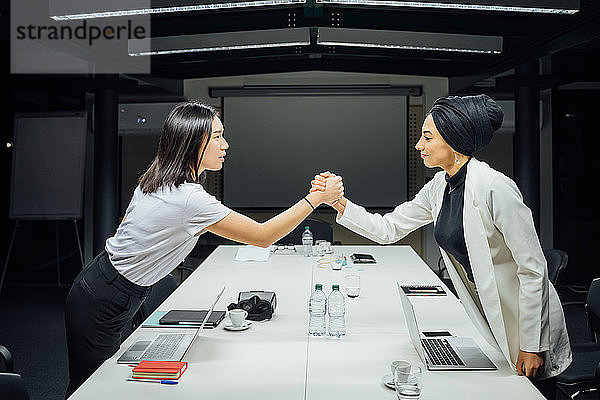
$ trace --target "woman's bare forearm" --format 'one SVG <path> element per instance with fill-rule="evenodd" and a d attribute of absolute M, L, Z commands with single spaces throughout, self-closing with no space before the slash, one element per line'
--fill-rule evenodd
<path fill-rule="evenodd" d="M 246 216 L 236 212 L 232 212 L 222 220 L 209 227 L 208 230 L 220 236 L 239 242 L 253 245 L 261 247 L 268 247 L 289 233 L 301 222 L 312 213 L 313 209 L 306 200 L 302 199 L 291 207 L 283 212 L 262 223 L 257 222 Z M 310 194 L 305 197 L 313 204 L 319 205 L 318 196 Z"/>
<path fill-rule="evenodd" d="M 343 196 L 343 186 L 340 179 L 332 179 L 325 191 L 313 192 L 307 195 L 291 207 L 283 212 L 262 223 L 257 222 L 248 217 L 236 212 L 232 212 L 220 221 L 208 227 L 208 230 L 220 236 L 243 243 L 250 244 L 262 247 L 266 247 L 274 243 L 289 233 L 309 215 L 321 204 L 325 202 L 330 202 Z"/>

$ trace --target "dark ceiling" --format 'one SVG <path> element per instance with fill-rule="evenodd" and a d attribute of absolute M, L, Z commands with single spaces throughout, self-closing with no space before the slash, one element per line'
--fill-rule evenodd
<path fill-rule="evenodd" d="M 378 8 L 326 6 L 302 6 L 266 10 L 261 9 L 209 12 L 193 12 L 152 16 L 152 37 L 190 34 L 301 27 L 330 27 L 488 35 L 504 37 L 502 54 L 472 54 L 438 51 L 382 49 L 317 45 L 314 36 L 310 46 L 284 48 L 191 53 L 183 55 L 164 55 L 152 56 L 152 75 L 173 78 L 187 78 L 311 70 L 344 71 L 450 77 L 450 91 L 467 91 L 475 84 L 495 75 L 502 74 L 524 63 L 552 55 L 552 77 L 541 77 L 535 80 L 540 87 L 554 86 L 575 81 L 589 81 L 598 80 L 600 56 L 600 7 L 591 0 L 582 0 L 579 12 L 573 15 L 462 11 L 413 9 L 396 7 Z M 512 87 L 519 80 L 509 74 L 486 85 L 496 85 L 499 90 Z"/>
<path fill-rule="evenodd" d="M 153 14 L 151 18 L 151 37 L 302 27 L 311 27 L 311 45 L 305 46 L 245 50 L 202 52 L 174 55 L 156 55 L 151 58 L 152 76 L 124 76 L 103 80 L 88 76 L 56 76 L 49 80 L 47 75 L 29 76 L 12 75 L 11 84 L 20 91 L 37 90 L 47 87 L 63 96 L 70 91 L 81 97 L 81 89 L 92 90 L 106 82 L 116 88 L 121 96 L 133 95 L 136 99 L 153 95 L 158 98 L 175 94 L 180 97 L 183 93 L 181 79 L 301 71 L 339 71 L 448 77 L 450 94 L 463 94 L 482 91 L 510 96 L 516 86 L 533 83 L 541 88 L 556 87 L 575 82 L 599 82 L 600 72 L 600 7 L 595 0 L 580 0 L 580 11 L 572 15 L 440 10 L 395 7 L 323 6 L 308 0 L 309 5 L 277 8 L 270 7 L 162 14 Z M 442 51 L 407 50 L 317 45 L 316 40 L 317 27 L 329 27 L 503 36 L 503 51 L 499 54 L 477 54 Z M 542 76 L 514 75 L 515 66 L 542 59 Z M 9 13 L 2 12 L 2 32 L 8 40 Z M 7 3 L 0 8 L 7 12 Z"/>

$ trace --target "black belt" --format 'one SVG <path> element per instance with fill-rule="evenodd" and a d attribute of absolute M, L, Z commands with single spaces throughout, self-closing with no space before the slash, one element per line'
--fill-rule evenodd
<path fill-rule="evenodd" d="M 152 286 L 140 286 L 130 281 L 118 272 L 111 263 L 107 253 L 104 249 L 96 258 L 102 275 L 106 278 L 107 282 L 126 294 L 138 297 L 143 299 L 150 293 Z"/>

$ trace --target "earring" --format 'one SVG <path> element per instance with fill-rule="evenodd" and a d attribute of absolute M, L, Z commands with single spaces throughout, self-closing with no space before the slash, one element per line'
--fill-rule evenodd
<path fill-rule="evenodd" d="M 456 154 L 457 153 L 454 153 L 455 157 L 455 162 L 456 164 L 460 164 L 460 162 Z"/>

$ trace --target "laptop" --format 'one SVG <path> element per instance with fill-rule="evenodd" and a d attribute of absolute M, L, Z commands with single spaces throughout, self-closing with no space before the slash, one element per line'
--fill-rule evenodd
<path fill-rule="evenodd" d="M 482 351 L 472 338 L 451 336 L 422 338 L 418 326 L 413 306 L 398 281 L 397 285 L 410 337 L 414 347 L 428 370 L 496 370 L 497 368 L 487 356 Z"/>
<path fill-rule="evenodd" d="M 205 326 L 213 311 L 216 304 L 225 290 L 225 286 L 223 286 L 210 308 L 200 326 L 196 329 L 177 328 L 177 332 L 169 332 L 163 333 L 155 331 L 146 331 L 142 330 L 137 335 L 136 342 L 131 345 L 121 356 L 117 361 L 118 364 L 136 364 L 144 360 L 171 361 L 181 361 L 181 360 L 199 333 Z"/>

